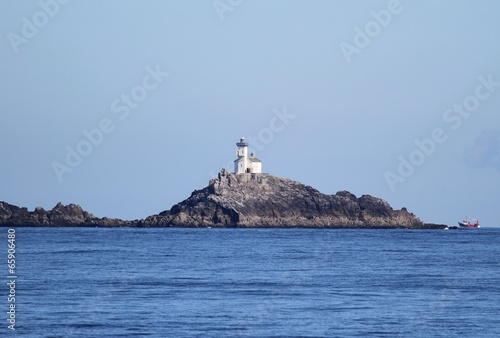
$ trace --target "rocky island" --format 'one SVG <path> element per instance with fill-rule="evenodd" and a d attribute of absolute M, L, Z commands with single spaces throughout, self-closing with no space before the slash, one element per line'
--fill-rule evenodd
<path fill-rule="evenodd" d="M 223 171 L 218 179 L 211 180 L 209 185 L 201 190 L 195 190 L 189 198 L 175 205 L 170 209 L 139 222 L 141 226 L 154 227 L 172 226 L 177 227 L 294 227 L 321 228 L 408 228 L 417 229 L 444 228 L 445 226 L 424 223 L 405 209 L 395 210 L 384 200 L 366 194 L 359 198 L 347 191 L 342 191 L 332 195 L 323 194 L 311 187 L 292 180 L 265 174 L 248 173 L 238 174 L 230 174 Z"/>
<path fill-rule="evenodd" d="M 237 158 L 234 162 L 235 169 L 233 174 L 224 169 L 219 174 L 217 179 L 212 179 L 207 187 L 193 191 L 190 197 L 169 209 L 141 220 L 128 221 L 110 218 L 98 218 L 83 210 L 80 206 L 72 204 L 64 206 L 60 202 L 51 210 L 47 211 L 40 207 L 31 211 L 0 201 L 0 226 L 76 226 L 99 227 L 229 227 L 257 228 L 268 227 L 286 228 L 293 227 L 316 228 L 397 228 L 420 229 L 444 229 L 446 225 L 424 223 L 405 208 L 394 210 L 385 200 L 368 195 L 364 195 L 358 198 L 348 191 L 341 191 L 333 195 L 324 194 L 313 188 L 293 180 L 262 173 L 262 162 L 252 154 L 248 155 L 248 143 L 243 137 L 237 144 Z"/>
<path fill-rule="evenodd" d="M 426 224 L 404 208 L 395 211 L 385 200 L 368 195 L 364 195 L 359 198 L 347 191 L 341 191 L 333 195 L 323 194 L 311 187 L 292 180 L 265 174 L 248 173 L 234 174 L 223 172 L 218 179 L 211 180 L 208 186 L 200 190 L 195 190 L 189 198 L 175 205 L 170 209 L 141 220 L 127 221 L 109 218 L 98 218 L 83 210 L 80 206 L 72 204 L 65 206 L 59 203 L 51 210 L 47 211 L 39 207 L 31 212 L 27 210 L 4 202 L 0 202 L 0 226 L 75 226 L 98 227 L 245 227 L 278 227 L 282 228 L 293 227 L 316 228 L 397 228 L 420 229 L 443 229 L 445 225 Z"/>

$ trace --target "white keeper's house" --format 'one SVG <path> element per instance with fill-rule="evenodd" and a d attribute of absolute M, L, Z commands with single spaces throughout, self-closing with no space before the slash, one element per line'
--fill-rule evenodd
<path fill-rule="evenodd" d="M 249 144 L 243 136 L 237 144 L 236 142 L 237 150 L 237 158 L 234 162 L 234 174 L 253 173 L 262 173 L 262 162 L 258 159 L 253 156 L 253 153 L 248 156 L 248 148 Z"/>

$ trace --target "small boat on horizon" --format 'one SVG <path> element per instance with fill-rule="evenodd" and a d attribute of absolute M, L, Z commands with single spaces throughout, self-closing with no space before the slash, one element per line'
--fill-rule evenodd
<path fill-rule="evenodd" d="M 466 218 L 462 222 L 458 222 L 459 226 L 465 228 L 480 228 L 480 225 L 478 220 L 477 219 L 473 220 L 475 222 L 471 222 Z"/>

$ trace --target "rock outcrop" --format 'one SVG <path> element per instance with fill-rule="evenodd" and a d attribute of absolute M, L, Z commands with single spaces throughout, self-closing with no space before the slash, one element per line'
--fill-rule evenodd
<path fill-rule="evenodd" d="M 230 174 L 224 173 L 217 179 L 211 180 L 209 185 L 201 190 L 195 190 L 188 199 L 157 215 L 151 216 L 140 222 L 140 226 L 154 227 L 288 227 L 341 228 L 437 228 L 432 225 L 427 225 L 405 209 L 395 210 L 384 200 L 366 194 L 358 198 L 345 190 L 333 195 L 326 195 L 311 187 L 292 180 L 264 174 Z"/>
<path fill-rule="evenodd" d="M 125 221 L 117 219 L 107 218 L 98 218 L 83 210 L 80 206 L 72 204 L 66 205 L 59 203 L 51 210 L 47 211 L 40 207 L 35 208 L 35 210 L 31 212 L 24 208 L 9 204 L 5 202 L 0 202 L 0 226 L 8 226 L 12 227 L 23 226 L 79 226 L 104 227 L 127 226 L 134 226 L 138 223 L 135 221 Z"/>
<path fill-rule="evenodd" d="M 51 210 L 47 211 L 40 207 L 31 211 L 0 201 L 0 226 L 27 226 L 122 227 L 283 227 L 340 228 L 400 228 L 423 229 L 443 229 L 445 225 L 425 224 L 405 208 L 394 211 L 386 201 L 369 195 L 358 197 L 344 190 L 333 195 L 326 195 L 311 187 L 289 179 L 281 178 L 266 174 L 229 174 L 225 171 L 220 174 L 218 179 L 211 180 L 208 186 L 203 189 L 194 191 L 189 198 L 175 205 L 170 209 L 142 220 L 129 221 L 107 218 L 98 218 L 83 210 L 80 206 L 72 204 L 66 205 L 59 203 Z"/>

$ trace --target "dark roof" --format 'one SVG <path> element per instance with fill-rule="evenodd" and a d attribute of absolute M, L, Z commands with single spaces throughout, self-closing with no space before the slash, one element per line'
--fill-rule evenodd
<path fill-rule="evenodd" d="M 262 162 L 262 161 L 254 157 L 248 157 L 248 160 L 252 162 Z M 236 162 L 240 160 L 238 159 L 237 159 L 232 162 Z"/>

